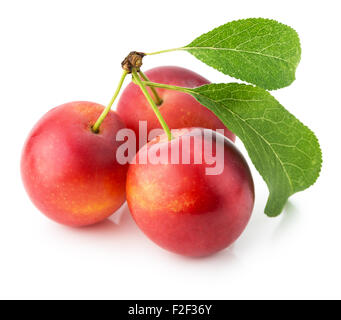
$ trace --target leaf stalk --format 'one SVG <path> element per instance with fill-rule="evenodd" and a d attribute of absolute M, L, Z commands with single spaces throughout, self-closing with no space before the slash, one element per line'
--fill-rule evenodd
<path fill-rule="evenodd" d="M 173 139 L 172 138 L 171 132 L 167 124 L 161 114 L 160 111 L 152 98 L 149 93 L 145 85 L 145 82 L 141 80 L 135 68 L 132 69 L 132 74 L 134 82 L 138 85 L 145 96 L 147 100 L 151 106 L 163 129 L 167 135 L 169 141 Z"/>

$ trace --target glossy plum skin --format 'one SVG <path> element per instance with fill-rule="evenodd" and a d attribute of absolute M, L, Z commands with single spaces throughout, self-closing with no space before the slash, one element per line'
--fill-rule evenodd
<path fill-rule="evenodd" d="M 106 218 L 116 211 L 125 202 L 125 186 L 127 165 L 121 165 L 117 163 L 115 153 L 120 144 L 116 140 L 116 132 L 125 127 L 116 113 L 110 112 L 102 124 L 98 134 L 93 133 L 91 128 L 103 110 L 104 106 L 94 103 L 81 101 L 68 103 L 53 109 L 43 116 L 30 133 L 24 146 L 21 162 L 21 173 L 25 188 L 32 201 L 38 209 L 51 219 L 65 225 L 78 227 L 94 224 Z"/>
<path fill-rule="evenodd" d="M 210 255 L 227 247 L 235 241 L 245 228 L 251 215 L 254 203 L 254 189 L 253 180 L 248 166 L 242 155 L 230 140 L 221 135 L 218 144 L 223 149 L 223 171 L 217 175 L 206 175 L 205 168 L 213 166 L 204 161 L 207 148 L 202 147 L 202 164 L 196 164 L 192 161 L 188 164 L 173 164 L 165 162 L 156 164 L 153 159 L 155 152 L 151 153 L 151 147 L 158 145 L 161 154 L 166 148 L 171 155 L 171 145 L 179 139 L 180 151 L 182 141 L 189 132 L 193 135 L 194 141 L 203 141 L 207 138 L 203 136 L 204 129 L 198 129 L 194 135 L 193 128 L 173 131 L 176 137 L 170 143 L 165 136 L 155 139 L 140 149 L 128 171 L 127 182 L 127 201 L 133 217 L 140 229 L 154 242 L 165 249 L 181 255 L 197 257 Z M 188 151 L 193 159 L 195 142 L 192 142 Z M 148 157 L 147 163 L 143 163 L 139 159 L 145 159 L 146 153 Z M 217 140 L 217 135 L 213 132 L 213 137 Z M 212 154 L 216 154 L 215 147 Z"/>
<path fill-rule="evenodd" d="M 157 88 L 157 91 L 163 102 L 159 109 L 170 129 L 177 129 L 189 127 L 200 127 L 214 130 L 223 128 L 225 136 L 235 142 L 235 135 L 225 127 L 223 123 L 208 109 L 195 100 L 191 95 L 173 90 L 168 90 Z M 137 149 L 139 149 L 139 120 L 148 122 L 148 134 L 152 129 L 161 128 L 160 124 L 148 102 L 138 86 L 131 82 L 125 89 L 122 94 L 118 104 L 117 113 L 121 116 L 127 127 L 135 132 L 137 139 Z M 211 83 L 208 80 L 196 73 L 184 68 L 173 66 L 157 67 L 145 72 L 150 81 L 159 83 L 192 88 Z M 145 135 L 142 139 L 146 139 Z"/>

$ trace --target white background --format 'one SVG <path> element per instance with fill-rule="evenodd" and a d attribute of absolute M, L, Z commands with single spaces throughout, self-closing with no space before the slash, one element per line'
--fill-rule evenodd
<path fill-rule="evenodd" d="M 63 1 L 0 1 L 0 100 L 1 104 L 0 227 L 0 298 L 35 298 L 190 299 L 218 299 L 341 298 L 341 285 L 340 134 L 340 88 L 340 23 L 338 1 L 174 1 Z M 96 226 L 82 229 L 67 228 L 50 221 L 33 207 L 22 186 L 19 169 L 21 148 L 28 133 L 37 120 L 52 107 L 74 100 L 88 100 L 105 104 L 109 101 L 121 74 L 120 62 L 130 50 L 139 50 L 149 52 L 186 45 L 197 36 L 231 20 L 249 17 L 272 18 L 294 27 L 300 35 L 302 44 L 302 59 L 297 72 L 297 80 L 289 87 L 272 93 L 277 99 L 316 133 L 322 146 L 324 163 L 320 179 L 312 188 L 293 196 L 280 217 L 268 219 L 263 212 L 267 196 L 267 188 L 257 172 L 253 171 L 256 188 L 256 204 L 251 221 L 240 239 L 230 248 L 216 255 L 202 259 L 188 259 L 166 252 L 155 245 L 138 230 L 125 207 L 105 222 Z M 145 58 L 145 70 L 158 65 L 178 65 L 192 69 L 214 82 L 227 82 L 231 79 L 210 68 L 184 51 Z M 238 145 L 245 154 L 242 144 L 238 141 Z"/>

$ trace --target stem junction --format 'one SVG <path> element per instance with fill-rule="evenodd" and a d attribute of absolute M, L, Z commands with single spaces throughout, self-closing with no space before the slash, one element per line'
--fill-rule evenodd
<path fill-rule="evenodd" d="M 138 70 L 139 72 L 139 70 L 142 65 L 142 61 L 144 56 L 145 56 L 145 53 L 141 52 L 133 51 L 128 54 L 128 56 L 122 61 L 121 65 L 124 71 L 125 70 L 128 74 L 132 73 L 132 69 L 134 68 Z"/>

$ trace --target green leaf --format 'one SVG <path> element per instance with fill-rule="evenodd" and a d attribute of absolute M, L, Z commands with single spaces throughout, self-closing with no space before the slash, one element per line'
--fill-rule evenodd
<path fill-rule="evenodd" d="M 281 88 L 290 85 L 295 79 L 295 71 L 300 59 L 301 51 L 299 38 L 296 32 L 290 27 L 273 20 L 258 18 L 250 18 L 231 22 L 221 26 L 197 38 L 187 46 L 181 49 L 188 51 L 197 58 L 212 67 L 226 74 L 269 90 Z"/>
<path fill-rule="evenodd" d="M 275 216 L 281 213 L 288 198 L 293 194 L 309 187 L 315 182 L 319 175 L 322 162 L 322 156 L 318 141 L 313 132 L 305 126 L 291 114 L 269 93 L 263 89 L 249 85 L 230 83 L 228 84 L 214 84 L 206 85 L 193 89 L 186 89 L 186 91 L 195 97 L 198 101 L 216 114 L 228 128 L 236 134 L 243 142 L 253 163 L 267 184 L 270 194 L 264 213 L 270 216 Z"/>

